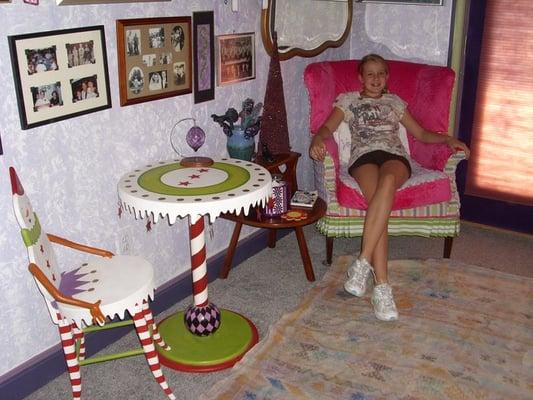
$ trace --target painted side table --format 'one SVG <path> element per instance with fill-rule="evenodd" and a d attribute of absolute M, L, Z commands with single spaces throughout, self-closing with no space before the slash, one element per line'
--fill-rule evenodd
<path fill-rule="evenodd" d="M 223 213 L 246 211 L 252 206 L 264 205 L 272 190 L 271 175 L 265 168 L 252 162 L 228 158 L 223 158 L 206 167 L 187 167 L 180 165 L 179 160 L 163 161 L 143 166 L 124 175 L 118 183 L 118 194 L 123 208 L 139 218 L 148 218 L 156 222 L 160 218 L 167 218 L 171 225 L 178 218 L 188 217 L 190 242 L 193 295 L 193 304 L 185 311 L 174 314 L 158 324 L 160 333 L 171 347 L 170 351 L 158 349 L 161 363 L 177 370 L 193 372 L 209 372 L 231 367 L 258 341 L 257 329 L 251 321 L 239 314 L 225 309 L 220 310 L 208 300 L 208 285 L 204 225 L 204 216 L 209 216 L 211 222 Z"/>

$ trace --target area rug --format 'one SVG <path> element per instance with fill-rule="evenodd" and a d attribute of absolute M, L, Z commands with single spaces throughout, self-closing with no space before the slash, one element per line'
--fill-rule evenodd
<path fill-rule="evenodd" d="M 350 256 L 339 257 L 319 284 L 310 290 L 296 310 L 285 316 L 271 328 L 267 336 L 236 365 L 228 377 L 219 382 L 200 398 L 205 400 L 220 399 L 248 400 L 271 399 L 344 399 L 355 400 L 378 399 L 443 399 L 533 399 L 533 280 L 448 260 L 397 260 L 390 263 L 390 276 L 400 314 L 400 321 L 385 323 L 375 319 L 370 301 L 370 293 L 360 299 L 347 294 L 342 289 L 347 267 L 353 260 Z"/>

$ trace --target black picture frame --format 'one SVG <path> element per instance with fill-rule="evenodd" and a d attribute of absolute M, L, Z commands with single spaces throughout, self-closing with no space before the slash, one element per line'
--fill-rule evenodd
<path fill-rule="evenodd" d="M 195 104 L 215 99 L 215 47 L 214 24 L 214 11 L 202 11 L 200 12 L 193 12 L 193 44 L 194 78 L 194 102 Z"/>
<path fill-rule="evenodd" d="M 104 25 L 93 26 L 8 36 L 13 75 L 17 97 L 21 128 L 24 130 L 106 109 L 112 107 L 110 91 Z"/>

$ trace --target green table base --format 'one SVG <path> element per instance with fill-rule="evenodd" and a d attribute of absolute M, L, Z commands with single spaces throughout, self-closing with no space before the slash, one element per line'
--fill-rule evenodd
<path fill-rule="evenodd" d="M 256 327 L 250 320 L 239 314 L 228 310 L 221 309 L 221 325 L 216 332 L 208 336 L 203 337 L 192 334 L 184 324 L 184 311 L 179 312 L 168 317 L 158 324 L 159 332 L 166 343 L 171 346 L 171 350 L 167 351 L 156 345 L 161 364 L 176 370 L 188 372 L 212 372 L 232 367 L 240 358 L 258 342 L 258 335 Z"/>

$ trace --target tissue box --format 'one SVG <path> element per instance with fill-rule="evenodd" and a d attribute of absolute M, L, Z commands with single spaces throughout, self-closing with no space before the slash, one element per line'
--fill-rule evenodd
<path fill-rule="evenodd" d="M 281 215 L 287 212 L 290 198 L 290 192 L 289 183 L 282 180 L 282 177 L 277 175 L 272 177 L 273 180 L 272 185 L 272 194 L 269 199 L 266 205 L 262 210 L 262 215 L 265 217 L 276 217 Z"/>

